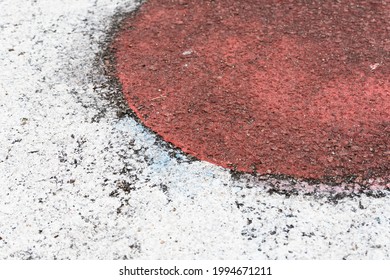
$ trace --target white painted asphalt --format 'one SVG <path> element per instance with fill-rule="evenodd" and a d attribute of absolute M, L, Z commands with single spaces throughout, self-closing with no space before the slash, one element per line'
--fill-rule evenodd
<path fill-rule="evenodd" d="M 342 196 L 343 186 L 338 186 L 338 194 L 323 185 L 309 187 L 329 189 L 308 194 L 301 188 L 308 184 L 272 179 L 257 179 L 249 175 L 236 177 L 225 169 L 206 163 L 192 160 L 161 142 L 156 136 L 130 117 L 118 117 L 118 109 L 103 96 L 117 93 L 103 72 L 103 59 L 99 59 L 114 15 L 127 13 L 136 7 L 135 1 L 123 0 L 40 0 L 34 1 L 0 0 L 0 259 L 289 259 L 390 259 L 390 193 L 382 192 L 376 197 L 366 194 Z"/>

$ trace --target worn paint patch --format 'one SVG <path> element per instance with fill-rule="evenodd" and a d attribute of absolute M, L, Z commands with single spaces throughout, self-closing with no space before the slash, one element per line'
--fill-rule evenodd
<path fill-rule="evenodd" d="M 316 179 L 354 177 L 357 181 L 372 178 L 389 176 L 390 102 L 389 32 L 390 10 L 385 1 L 358 1 L 320 2 L 240 1 L 235 0 L 215 1 L 164 1 L 152 0 L 145 3 L 137 13 L 125 21 L 113 44 L 115 52 L 117 73 L 129 105 L 143 122 L 166 140 L 198 158 L 239 171 L 277 174 Z"/>

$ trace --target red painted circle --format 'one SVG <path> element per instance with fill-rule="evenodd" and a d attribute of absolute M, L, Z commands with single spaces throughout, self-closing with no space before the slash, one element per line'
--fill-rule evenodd
<path fill-rule="evenodd" d="M 250 0 L 178 0 L 166 1 L 150 0 L 134 15 L 125 21 L 113 44 L 118 76 L 129 105 L 147 126 L 186 152 L 204 160 L 241 171 L 282 174 L 308 178 L 343 177 L 354 175 L 364 178 L 389 175 L 390 103 L 390 27 L 390 9 L 387 1 L 282 1 Z"/>

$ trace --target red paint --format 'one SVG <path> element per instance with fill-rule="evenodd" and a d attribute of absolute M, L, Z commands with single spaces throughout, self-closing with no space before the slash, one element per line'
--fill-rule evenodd
<path fill-rule="evenodd" d="M 387 1 L 304 1 L 228 0 L 202 1 L 188 0 L 166 1 L 150 0 L 133 16 L 125 21 L 113 44 L 117 62 L 117 72 L 129 105 L 144 123 L 168 141 L 199 158 L 226 167 L 248 172 L 282 174 L 308 178 L 343 177 L 355 175 L 361 178 L 384 177 L 389 176 L 390 138 L 390 54 L 390 9 Z"/>

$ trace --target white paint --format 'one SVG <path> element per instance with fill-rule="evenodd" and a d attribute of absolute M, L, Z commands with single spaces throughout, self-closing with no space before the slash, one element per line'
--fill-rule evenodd
<path fill-rule="evenodd" d="M 187 56 L 193 54 L 193 51 L 191 50 L 187 50 L 183 52 L 182 55 Z"/>
<path fill-rule="evenodd" d="M 281 195 L 266 193 L 272 184 L 280 184 L 282 188 L 291 189 L 291 185 L 283 181 L 269 180 L 263 181 L 247 176 L 235 180 L 225 169 L 202 162 L 192 162 L 182 154 L 157 144 L 156 137 L 131 118 L 117 119 L 116 112 L 102 96 L 109 91 L 108 82 L 93 63 L 110 24 L 110 18 L 118 11 L 131 11 L 135 6 L 134 1 L 124 0 L 57 0 L 37 1 L 3 0 L 0 4 L 0 239 L 0 259 L 43 259 L 78 259 L 156 258 L 167 259 L 339 259 L 343 257 L 357 259 L 390 259 L 390 197 L 374 198 L 365 196 L 340 200 L 336 206 L 317 196 L 304 196 L 302 189 L 298 195 L 287 198 Z M 324 190 L 330 186 L 320 185 Z M 108 111 L 100 113 L 103 107 Z"/>
<path fill-rule="evenodd" d="M 371 65 L 370 66 L 371 70 L 375 70 L 377 68 L 382 64 L 380 63 L 376 63 Z"/>

